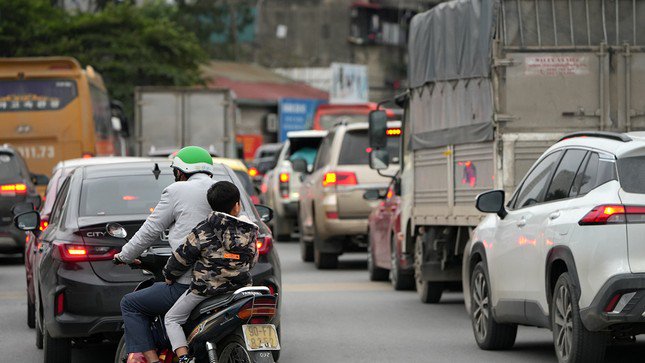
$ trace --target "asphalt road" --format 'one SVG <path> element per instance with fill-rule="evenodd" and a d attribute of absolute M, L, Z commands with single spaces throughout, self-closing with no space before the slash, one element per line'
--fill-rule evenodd
<path fill-rule="evenodd" d="M 470 324 L 463 307 L 463 299 L 461 293 L 447 293 L 439 305 L 425 305 L 420 303 L 415 292 L 394 292 L 388 283 L 374 283 L 368 281 L 364 254 L 341 256 L 340 268 L 335 271 L 317 271 L 312 264 L 300 263 L 297 244 L 279 243 L 279 248 L 283 271 L 283 340 L 282 363 L 353 362 L 555 362 L 550 331 L 520 326 L 516 345 L 510 352 L 487 352 L 477 349 L 473 339 Z M 24 292 L 24 271 L 20 260 L 15 258 L 0 258 L 0 362 L 42 362 L 42 352 L 34 346 L 34 332 L 26 326 L 26 296 Z M 105 363 L 112 362 L 115 347 L 108 345 L 92 345 L 74 349 L 73 358 L 74 363 L 88 362 Z M 645 355 L 645 340 L 635 344 L 611 347 L 608 352 L 607 362 L 642 362 Z"/>

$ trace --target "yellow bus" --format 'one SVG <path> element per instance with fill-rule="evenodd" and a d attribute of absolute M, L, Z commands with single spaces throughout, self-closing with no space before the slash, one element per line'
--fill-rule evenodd
<path fill-rule="evenodd" d="M 56 163 L 62 160 L 84 157 L 118 155 L 122 154 L 122 138 L 117 137 L 120 126 L 113 125 L 112 115 L 109 97 L 101 76 L 88 65 L 84 70 L 76 59 L 69 57 L 39 57 L 35 58 L 0 58 L 0 144 L 7 143 L 14 147 L 26 159 L 30 172 L 49 175 Z"/>

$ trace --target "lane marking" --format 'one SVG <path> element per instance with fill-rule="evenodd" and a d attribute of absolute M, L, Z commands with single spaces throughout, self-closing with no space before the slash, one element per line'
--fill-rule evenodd
<path fill-rule="evenodd" d="M 27 296 L 26 292 L 14 291 L 9 291 L 7 292 L 0 292 L 0 301 L 5 300 L 16 300 L 23 299 Z"/>
<path fill-rule="evenodd" d="M 393 289 L 389 284 L 368 282 L 361 283 L 357 282 L 358 283 L 324 283 L 302 284 L 283 284 L 282 287 L 284 291 L 289 292 L 349 292 L 372 291 L 390 291 Z"/>

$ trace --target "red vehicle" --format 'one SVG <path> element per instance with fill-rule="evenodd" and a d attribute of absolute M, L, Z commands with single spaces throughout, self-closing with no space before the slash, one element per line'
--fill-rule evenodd
<path fill-rule="evenodd" d="M 412 255 L 401 253 L 402 238 L 400 224 L 400 177 L 398 172 L 390 184 L 385 195 L 380 190 L 373 190 L 365 193 L 364 198 L 370 200 L 380 200 L 379 204 L 373 209 L 368 219 L 368 267 L 370 281 L 385 281 L 389 279 L 395 290 L 406 290 L 413 289 L 415 285 L 414 276 L 413 260 Z"/>
<path fill-rule="evenodd" d="M 312 130 L 329 130 L 337 123 L 339 118 L 341 118 L 350 122 L 368 122 L 368 113 L 378 108 L 378 104 L 370 102 L 371 103 L 355 104 L 349 104 L 345 105 L 339 104 L 325 104 L 318 106 L 318 107 L 314 116 L 313 126 Z M 402 113 L 391 109 L 385 109 L 389 120 L 399 120 Z"/>

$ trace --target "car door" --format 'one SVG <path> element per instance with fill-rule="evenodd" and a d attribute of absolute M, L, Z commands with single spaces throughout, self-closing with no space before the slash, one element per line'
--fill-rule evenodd
<path fill-rule="evenodd" d="M 314 167 L 312 173 L 305 178 L 301 186 L 300 193 L 301 222 L 304 234 L 313 237 L 314 231 L 314 208 L 317 186 L 322 184 L 322 178 L 324 174 L 324 170 L 329 162 L 330 158 L 331 148 L 335 133 L 331 131 L 325 138 L 321 144 L 314 163 Z"/>
<path fill-rule="evenodd" d="M 511 320 L 524 319 L 524 304 L 527 273 L 526 269 L 527 249 L 534 248 L 537 242 L 536 230 L 531 224 L 535 215 L 542 213 L 540 204 L 542 203 L 548 184 L 560 158 L 562 151 L 555 151 L 541 159 L 531 170 L 525 178 L 509 205 L 508 215 L 499 221 L 496 229 L 494 246 L 487 251 L 491 254 L 488 265 L 492 286 L 495 291 L 494 298 L 499 310 Z"/>

